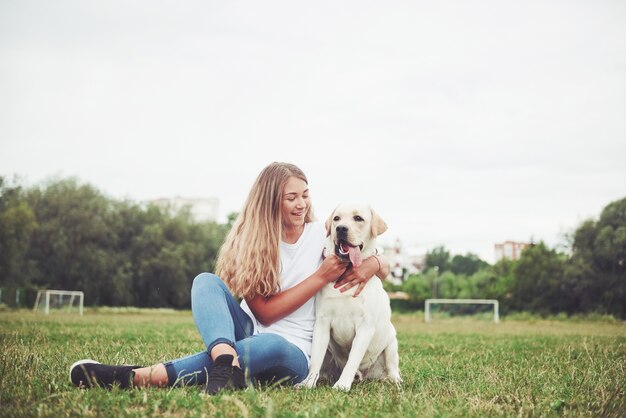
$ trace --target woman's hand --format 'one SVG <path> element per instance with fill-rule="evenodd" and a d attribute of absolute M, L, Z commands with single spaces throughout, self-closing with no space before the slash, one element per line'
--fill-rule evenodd
<path fill-rule="evenodd" d="M 357 269 L 352 265 L 347 268 L 345 272 L 335 284 L 334 287 L 339 289 L 342 293 L 356 286 L 358 286 L 353 296 L 355 297 L 359 295 L 369 280 L 381 271 L 381 266 L 379 261 L 373 256 L 364 260 L 362 264 Z"/>
<path fill-rule="evenodd" d="M 324 259 L 322 263 L 318 269 L 318 274 L 322 277 L 328 282 L 334 282 L 344 274 L 349 262 L 340 260 L 336 255 L 332 254 Z"/>
<path fill-rule="evenodd" d="M 246 297 L 246 301 L 256 319 L 264 325 L 268 326 L 290 314 L 300 307 L 323 287 L 327 284 L 336 280 L 345 272 L 348 262 L 341 261 L 335 255 L 331 255 L 324 260 L 314 274 L 308 277 L 295 286 L 268 297 L 257 295 Z"/>

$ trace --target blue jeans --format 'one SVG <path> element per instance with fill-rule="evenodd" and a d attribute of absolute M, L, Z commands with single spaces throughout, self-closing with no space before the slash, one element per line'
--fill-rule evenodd
<path fill-rule="evenodd" d="M 217 344 L 226 343 L 234 347 L 239 357 L 240 366 L 246 371 L 248 379 L 262 383 L 279 382 L 295 384 L 303 380 L 308 371 L 308 361 L 305 354 L 296 346 L 279 335 L 268 333 L 252 335 L 254 326 L 251 319 L 233 297 L 227 287 L 217 275 L 203 272 L 194 279 L 191 292 L 191 301 L 193 318 L 207 348 L 202 352 L 164 363 L 168 376 L 168 384 L 172 386 L 196 384 L 204 384 L 213 366 L 213 362 L 210 356 L 211 349 Z"/>

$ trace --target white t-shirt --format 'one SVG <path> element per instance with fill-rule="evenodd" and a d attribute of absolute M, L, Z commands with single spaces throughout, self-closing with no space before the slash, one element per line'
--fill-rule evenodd
<path fill-rule="evenodd" d="M 318 269 L 322 261 L 322 256 L 326 238 L 325 226 L 318 222 L 306 223 L 304 231 L 296 243 L 292 244 L 280 242 L 280 259 L 281 263 L 280 280 L 281 291 L 286 290 L 298 284 L 311 275 Z M 301 349 L 310 360 L 312 337 L 315 318 L 315 300 L 314 296 L 292 313 L 278 321 L 268 326 L 264 326 L 256 319 L 245 301 L 241 301 L 241 306 L 252 319 L 255 326 L 255 333 L 272 333 L 280 335 Z"/>

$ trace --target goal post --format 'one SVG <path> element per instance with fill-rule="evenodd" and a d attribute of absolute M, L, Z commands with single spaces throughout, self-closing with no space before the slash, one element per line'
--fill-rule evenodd
<path fill-rule="evenodd" d="M 498 300 L 492 299 L 426 299 L 425 303 L 424 316 L 425 322 L 429 322 L 432 320 L 430 311 L 431 305 L 436 304 L 480 304 L 493 305 L 493 317 L 495 323 L 499 323 L 499 304 Z"/>
<path fill-rule="evenodd" d="M 39 290 L 37 294 L 33 310 L 35 312 L 42 309 L 45 314 L 49 314 L 51 309 L 70 311 L 77 305 L 79 315 L 83 316 L 84 294 L 82 291 L 50 290 Z"/>

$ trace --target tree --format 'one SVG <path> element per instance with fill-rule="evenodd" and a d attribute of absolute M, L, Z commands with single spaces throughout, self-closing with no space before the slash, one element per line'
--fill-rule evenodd
<path fill-rule="evenodd" d="M 572 289 L 573 301 L 582 311 L 593 311 L 606 312 L 622 318 L 626 318 L 626 198 L 608 204 L 603 210 L 598 221 L 587 220 L 577 229 L 574 235 L 573 254 L 567 265 L 565 277 Z"/>
<path fill-rule="evenodd" d="M 426 275 L 412 275 L 407 278 L 402 285 L 402 290 L 409 295 L 409 299 L 414 305 L 418 306 L 423 305 L 425 300 L 432 297 L 432 284 L 427 276 L 431 273 L 426 273 Z"/>
<path fill-rule="evenodd" d="M 427 253 L 425 264 L 426 270 L 433 269 L 437 270 L 440 273 L 450 270 L 450 253 L 442 246 L 440 246 L 435 248 L 431 251 Z"/>
<path fill-rule="evenodd" d="M 187 209 L 173 214 L 152 205 L 144 206 L 131 202 L 108 199 L 92 186 L 79 183 L 77 179 L 54 179 L 41 186 L 25 189 L 10 185 L 0 176 L 0 284 L 17 287 L 52 288 L 85 291 L 85 303 L 116 306 L 123 305 L 188 308 L 192 280 L 198 273 L 214 270 L 215 259 L 235 216 L 229 216 L 229 224 L 222 225 L 212 222 L 195 222 Z"/>
<path fill-rule="evenodd" d="M 459 277 L 450 271 L 444 271 L 438 278 L 436 282 L 436 291 L 437 293 L 432 296 L 439 298 L 458 298 L 466 278 Z"/>
<path fill-rule="evenodd" d="M 111 202 L 92 186 L 79 184 L 75 178 L 61 180 L 52 180 L 42 188 L 33 188 L 26 193 L 26 199 L 33 209 L 39 226 L 33 234 L 28 256 L 37 266 L 31 277 L 32 283 L 43 288 L 78 289 L 85 291 L 86 303 L 109 302 L 110 279 L 119 275 L 117 271 L 121 261 L 116 253 L 117 245 L 117 232 L 115 228 L 115 214 Z"/>
<path fill-rule="evenodd" d="M 539 312 L 543 314 L 563 312 L 567 311 L 567 292 L 563 275 L 566 257 L 549 248 L 541 241 L 539 244 L 525 250 L 514 268 L 514 274 L 515 280 L 511 304 L 514 310 Z"/>
<path fill-rule="evenodd" d="M 470 253 L 466 255 L 455 255 L 452 259 L 450 265 L 450 269 L 454 274 L 459 275 L 471 276 L 478 271 L 489 266 L 489 264 L 474 254 Z"/>
<path fill-rule="evenodd" d="M 506 302 L 512 298 L 512 294 L 515 282 L 514 270 L 517 262 L 506 258 L 503 258 L 493 265 L 490 269 L 493 275 L 497 278 L 493 285 L 493 297 Z"/>
<path fill-rule="evenodd" d="M 2 176 L 0 179 L 0 284 L 13 286 L 27 282 L 30 268 L 26 256 L 30 243 L 31 237 L 37 226 L 34 213 L 28 204 L 24 199 L 21 187 L 8 184 Z"/>

